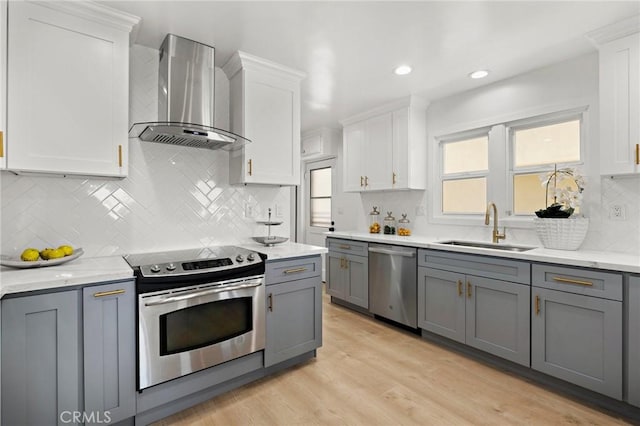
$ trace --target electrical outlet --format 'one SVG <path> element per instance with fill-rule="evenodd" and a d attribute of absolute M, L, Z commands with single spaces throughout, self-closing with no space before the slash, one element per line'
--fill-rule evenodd
<path fill-rule="evenodd" d="M 253 218 L 254 216 L 254 206 L 249 203 L 245 203 L 244 214 L 246 218 Z"/>
<path fill-rule="evenodd" d="M 610 207 L 610 211 L 609 213 L 610 219 L 615 220 L 626 220 L 625 207 L 624 205 L 613 205 Z"/>
<path fill-rule="evenodd" d="M 276 204 L 275 207 L 275 216 L 278 217 L 282 217 L 283 213 L 282 210 L 282 206 L 278 204 Z"/>

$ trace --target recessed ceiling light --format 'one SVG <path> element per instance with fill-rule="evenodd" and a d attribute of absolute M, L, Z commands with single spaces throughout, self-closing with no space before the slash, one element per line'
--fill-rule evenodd
<path fill-rule="evenodd" d="M 489 72 L 486 70 L 478 70 L 469 74 L 469 77 L 473 79 L 480 79 L 485 77 L 488 76 Z"/>
<path fill-rule="evenodd" d="M 402 65 L 395 68 L 394 73 L 398 75 L 406 75 L 410 73 L 411 73 L 412 69 L 410 66 L 406 65 Z"/>

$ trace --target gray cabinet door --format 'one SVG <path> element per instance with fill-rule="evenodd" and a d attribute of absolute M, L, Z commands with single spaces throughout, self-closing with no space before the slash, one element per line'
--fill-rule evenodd
<path fill-rule="evenodd" d="M 329 251 L 327 255 L 327 273 L 326 292 L 330 295 L 344 300 L 345 298 L 348 277 L 345 268 L 346 256 L 340 253 Z"/>
<path fill-rule="evenodd" d="M 465 275 L 457 273 L 422 267 L 418 267 L 418 326 L 423 329 L 459 342 L 465 343 L 465 300 L 464 291 Z"/>
<path fill-rule="evenodd" d="M 2 425 L 45 425 L 64 424 L 70 420 L 72 411 L 81 411 L 81 388 L 80 306 L 78 291 L 61 292 L 22 297 L 2 300 Z"/>
<path fill-rule="evenodd" d="M 530 286 L 473 276 L 466 276 L 465 291 L 467 299 L 466 306 L 466 344 L 495 355 L 526 366 L 530 366 Z"/>
<path fill-rule="evenodd" d="M 83 288 L 84 388 L 85 412 L 92 413 L 100 419 L 105 419 L 104 413 L 108 411 L 111 422 L 117 422 L 135 416 L 135 394 L 136 382 L 135 355 L 136 351 L 135 332 L 136 328 L 135 315 L 135 290 L 133 281 L 118 283 L 87 287 Z"/>
<path fill-rule="evenodd" d="M 347 260 L 346 267 L 347 282 L 345 298 L 347 302 L 352 303 L 363 308 L 368 309 L 369 307 L 369 293 L 368 270 L 368 257 L 348 255 L 346 257 Z"/>
<path fill-rule="evenodd" d="M 627 291 L 628 303 L 628 308 L 626 322 L 627 337 L 628 341 L 627 349 L 628 351 L 627 358 L 628 402 L 633 405 L 640 407 L 640 327 L 638 326 L 640 323 L 640 275 L 629 276 L 628 293 Z"/>
<path fill-rule="evenodd" d="M 532 368 L 542 372 L 617 399 L 622 397 L 622 302 L 534 287 L 532 288 L 531 339 Z"/>
<path fill-rule="evenodd" d="M 321 346 L 322 342 L 322 321 L 321 276 L 272 285 L 267 288 L 266 342 L 265 355 L 265 368 L 270 366 L 313 350 Z"/>

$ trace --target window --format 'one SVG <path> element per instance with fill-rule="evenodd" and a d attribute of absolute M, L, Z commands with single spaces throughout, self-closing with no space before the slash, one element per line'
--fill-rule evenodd
<path fill-rule="evenodd" d="M 553 194 L 549 194 L 549 199 L 545 201 L 545 187 L 543 187 L 539 176 L 554 170 L 555 165 L 561 166 L 574 165 L 581 162 L 581 118 L 575 116 L 560 122 L 540 123 L 523 127 L 514 127 L 510 128 L 512 153 L 512 171 L 513 211 L 514 215 L 531 215 L 534 211 L 553 203 Z M 576 184 L 568 179 L 564 182 L 557 182 L 562 186 Z"/>
<path fill-rule="evenodd" d="M 310 216 L 310 226 L 329 228 L 331 223 L 331 206 L 332 186 L 331 167 L 327 167 L 310 170 L 310 203 L 309 208 Z"/>
<path fill-rule="evenodd" d="M 489 143 L 488 135 L 484 135 L 460 140 L 445 141 L 441 142 L 442 152 L 442 174 L 441 178 L 442 186 L 442 198 L 441 202 L 443 214 L 469 214 L 484 213 L 487 202 L 488 147 Z"/>

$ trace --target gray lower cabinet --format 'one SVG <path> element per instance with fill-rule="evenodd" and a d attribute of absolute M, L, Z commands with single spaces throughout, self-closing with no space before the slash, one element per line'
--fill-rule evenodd
<path fill-rule="evenodd" d="M 418 267 L 418 326 L 423 329 L 523 365 L 530 366 L 530 340 L 529 313 L 530 287 L 526 285 L 432 268 Z"/>
<path fill-rule="evenodd" d="M 2 372 L 2 425 L 46 425 L 63 424 L 70 419 L 71 413 L 81 411 L 82 407 L 82 379 L 80 306 L 78 291 L 66 291 L 54 293 L 12 298 L 2 300 L 2 352 L 1 356 Z"/>
<path fill-rule="evenodd" d="M 84 390 L 84 410 L 98 423 L 108 418 L 111 424 L 135 416 L 135 408 L 136 369 L 135 362 L 136 347 L 135 334 L 135 309 L 136 303 L 134 281 L 116 283 L 82 288 L 83 306 Z"/>
<path fill-rule="evenodd" d="M 266 345 L 264 353 L 264 365 L 268 367 L 314 350 L 322 345 L 322 302 L 321 279 L 321 260 L 320 255 L 306 258 L 267 263 L 266 270 Z M 310 270 L 316 271 L 310 274 Z M 281 274 L 276 273 L 281 270 Z"/>
<path fill-rule="evenodd" d="M 369 305 L 368 261 L 368 257 L 348 254 L 341 252 L 329 251 L 327 258 L 328 263 L 327 282 L 327 293 L 337 298 L 348 302 L 363 308 L 368 309 Z"/>
<path fill-rule="evenodd" d="M 640 324 L 640 275 L 631 275 L 628 280 L 628 289 L 627 294 L 628 305 L 626 323 L 627 337 L 628 341 L 627 350 L 627 362 L 628 402 L 633 405 L 640 407 L 640 327 L 637 326 Z"/>
<path fill-rule="evenodd" d="M 622 399 L 622 301 L 589 296 L 571 292 L 593 287 L 593 283 L 580 275 L 580 279 L 566 278 L 573 274 L 556 274 L 558 287 L 565 291 L 538 287 L 536 280 L 532 289 L 531 344 L 532 368 L 542 372 L 617 399 Z"/>

